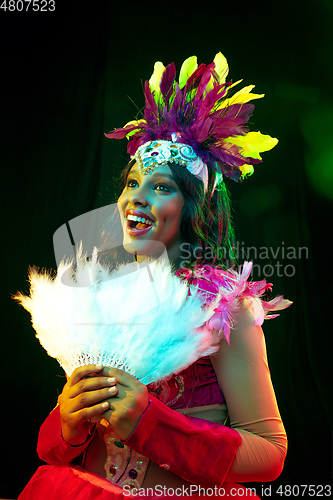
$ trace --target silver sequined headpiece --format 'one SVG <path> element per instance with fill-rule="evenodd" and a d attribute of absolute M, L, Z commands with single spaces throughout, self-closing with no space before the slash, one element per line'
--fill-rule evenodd
<path fill-rule="evenodd" d="M 186 168 L 192 174 L 199 178 L 204 184 L 206 193 L 208 185 L 208 171 L 207 166 L 196 154 L 191 146 L 183 143 L 176 142 L 176 134 L 173 134 L 172 141 L 161 140 L 149 141 L 138 148 L 135 154 L 132 158 L 136 160 L 140 173 L 146 175 L 152 172 L 160 165 L 166 165 L 169 163 L 176 163 Z"/>

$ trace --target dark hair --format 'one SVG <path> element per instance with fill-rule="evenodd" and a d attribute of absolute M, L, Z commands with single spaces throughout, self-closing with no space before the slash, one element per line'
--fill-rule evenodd
<path fill-rule="evenodd" d="M 208 190 L 205 194 L 203 182 L 192 174 L 185 167 L 170 163 L 169 167 L 176 183 L 184 198 L 184 204 L 181 215 L 180 226 L 181 236 L 183 243 L 183 249 L 186 253 L 186 259 L 182 255 L 177 263 L 182 267 L 190 267 L 200 264 L 212 264 L 227 267 L 236 263 L 233 250 L 235 246 L 235 239 L 232 221 L 229 193 L 224 182 L 212 193 L 215 176 L 215 172 L 209 168 L 209 175 Z M 118 185 L 118 198 L 126 186 L 128 175 L 136 160 L 131 160 L 121 174 Z"/>

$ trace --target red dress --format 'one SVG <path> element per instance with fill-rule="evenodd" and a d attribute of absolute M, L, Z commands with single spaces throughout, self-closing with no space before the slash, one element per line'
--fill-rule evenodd
<path fill-rule="evenodd" d="M 89 472 L 79 465 L 72 462 L 85 451 L 93 438 L 93 434 L 82 446 L 71 446 L 63 440 L 61 433 L 59 407 L 56 407 L 43 424 L 39 436 L 37 450 L 41 459 L 52 465 L 40 466 L 19 497 L 19 500 L 44 500 L 48 498 L 55 500 L 107 500 L 134 496 L 128 491 L 95 473 Z M 201 359 L 162 385 L 150 387 L 151 400 L 156 404 L 175 409 L 195 409 L 206 405 L 223 406 L 225 402 L 209 357 Z M 209 496 L 221 496 L 229 494 L 236 498 L 235 493 L 239 491 L 239 497 L 246 495 L 245 488 L 235 483 L 225 483 L 220 486 L 218 478 L 214 485 L 209 479 L 204 488 L 209 488 Z M 193 484 L 191 492 L 187 489 L 173 493 L 178 499 L 190 495 L 195 498 L 203 495 L 203 487 Z M 178 450 L 174 450 L 175 457 L 180 448 L 187 447 L 189 443 L 188 437 L 182 430 L 177 436 L 177 441 Z M 192 457 L 192 469 L 198 471 L 203 468 L 202 455 L 198 456 L 194 453 Z M 231 435 L 232 442 L 229 443 L 230 455 L 227 459 L 231 464 L 236 449 L 238 436 Z M 212 437 L 211 449 L 214 445 L 216 434 L 211 433 L 213 427 L 218 432 L 220 428 L 219 424 L 207 422 L 208 432 Z M 161 498 L 173 496 L 170 488 L 166 496 L 160 492 L 147 492 L 144 497 L 153 498 Z M 177 418 L 186 419 L 183 415 L 173 412 Z M 151 425 L 148 424 L 147 431 L 151 437 Z M 218 458 L 223 470 L 223 457 Z M 144 436 L 140 435 L 142 440 L 147 441 Z M 201 420 L 191 418 L 197 423 Z M 209 460 L 213 458 L 210 452 Z M 154 414 L 150 419 L 155 420 Z M 216 493 L 211 495 L 214 488 Z M 258 498 L 254 494 L 251 498 Z M 183 443 L 178 442 L 183 438 Z M 160 411 L 161 406 L 156 409 Z"/>

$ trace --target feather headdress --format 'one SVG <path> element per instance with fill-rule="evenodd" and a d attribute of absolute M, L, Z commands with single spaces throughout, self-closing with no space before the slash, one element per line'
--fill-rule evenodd
<path fill-rule="evenodd" d="M 247 123 L 254 109 L 254 105 L 248 102 L 255 99 L 261 98 L 265 95 L 251 93 L 255 85 L 249 85 L 232 95 L 233 88 L 242 80 L 235 83 L 225 81 L 229 70 L 226 58 L 219 52 L 211 64 L 198 66 L 196 55 L 186 59 L 181 68 L 178 82 L 175 81 L 176 69 L 173 62 L 166 67 L 160 62 L 155 63 L 153 75 L 144 85 L 145 101 L 144 117 L 105 134 L 109 138 L 120 139 L 126 137 L 130 140 L 127 149 L 132 159 L 140 146 L 158 140 L 172 141 L 190 146 L 201 161 L 220 175 L 219 182 L 223 174 L 235 181 L 240 181 L 253 173 L 253 165 L 261 161 L 260 153 L 271 149 L 277 144 L 278 140 L 267 135 L 250 131 Z"/>

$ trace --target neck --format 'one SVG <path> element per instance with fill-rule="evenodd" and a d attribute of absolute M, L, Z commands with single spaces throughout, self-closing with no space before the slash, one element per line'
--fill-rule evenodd
<path fill-rule="evenodd" d="M 181 246 L 178 240 L 175 244 L 167 249 L 167 255 L 171 266 L 175 272 L 179 270 L 180 268 L 180 262 L 181 252 L 180 248 Z M 154 258 L 154 256 L 152 255 L 136 255 L 136 262 L 141 263 L 145 260 L 149 258 Z M 159 258 L 159 255 L 155 256 Z"/>

